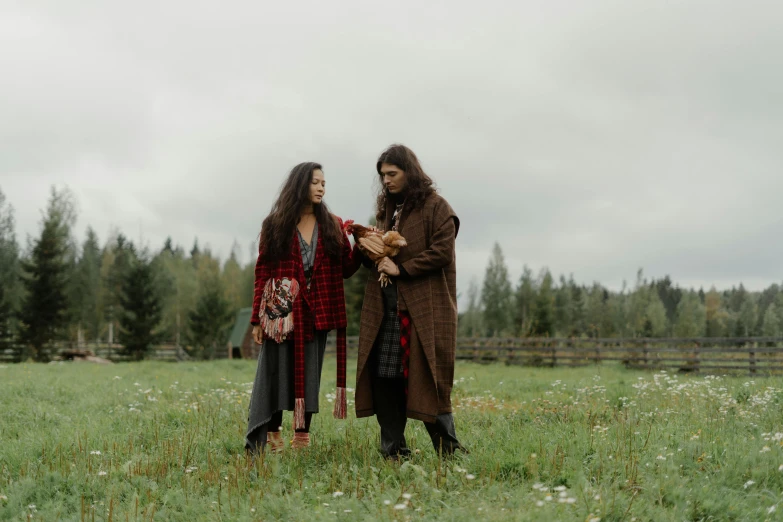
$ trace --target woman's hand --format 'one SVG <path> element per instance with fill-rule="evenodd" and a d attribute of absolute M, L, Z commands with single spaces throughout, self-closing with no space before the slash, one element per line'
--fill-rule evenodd
<path fill-rule="evenodd" d="M 377 265 L 378 270 L 380 273 L 384 273 L 390 276 L 395 277 L 400 275 L 399 267 L 388 257 L 384 257 Z"/>
<path fill-rule="evenodd" d="M 262 329 L 260 325 L 255 325 L 253 326 L 252 335 L 254 342 L 259 345 L 263 343 L 263 333 Z"/>

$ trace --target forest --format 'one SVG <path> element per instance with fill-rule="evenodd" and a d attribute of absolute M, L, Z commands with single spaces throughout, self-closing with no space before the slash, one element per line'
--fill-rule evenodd
<path fill-rule="evenodd" d="M 236 243 L 224 261 L 194 240 L 188 249 L 170 239 L 156 247 L 136 244 L 118 229 L 102 240 L 89 225 L 81 243 L 75 240 L 76 207 L 74 195 L 66 188 L 52 188 L 37 234 L 22 245 L 16 233 L 13 204 L 0 192 L 0 350 L 17 350 L 19 359 L 49 361 L 57 345 L 113 341 L 122 344 L 128 355 L 141 360 L 156 343 L 177 343 L 195 358 L 211 359 L 225 344 L 238 309 L 252 305 L 254 265 Z M 783 292 L 777 283 L 759 292 L 747 291 L 740 282 L 730 289 L 681 288 L 668 277 L 647 280 L 640 268 L 634 283 L 614 292 L 597 282 L 587 285 L 576 282 L 573 275 L 553 275 L 545 266 L 536 271 L 525 265 L 519 281 L 511 281 L 500 243 L 495 245 L 480 284 L 476 277 L 467 289 L 458 289 L 461 304 L 459 334 L 468 337 L 718 337 L 779 336 L 783 322 Z M 367 271 L 363 271 L 345 282 L 350 335 L 357 335 Z"/>

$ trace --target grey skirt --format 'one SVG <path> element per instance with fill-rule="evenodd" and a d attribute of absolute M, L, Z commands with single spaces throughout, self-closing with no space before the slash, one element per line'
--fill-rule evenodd
<path fill-rule="evenodd" d="M 280 344 L 268 339 L 264 343 L 259 355 L 256 375 L 251 396 L 246 437 L 246 448 L 253 450 L 265 444 L 267 432 L 266 425 L 274 414 L 280 411 L 293 411 L 295 403 L 294 368 L 294 341 L 286 341 Z M 327 331 L 316 331 L 313 340 L 305 343 L 304 351 L 305 361 L 305 412 L 316 414 L 319 410 L 320 383 L 327 337 Z"/>

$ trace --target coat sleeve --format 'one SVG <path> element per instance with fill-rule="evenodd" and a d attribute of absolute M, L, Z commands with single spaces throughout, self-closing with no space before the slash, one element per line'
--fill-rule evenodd
<path fill-rule="evenodd" d="M 263 256 L 259 245 L 259 253 L 255 268 L 254 290 L 253 309 L 250 323 L 256 325 L 260 323 L 259 317 L 264 287 L 270 276 L 270 268 L 267 262 L 263 261 Z"/>
<path fill-rule="evenodd" d="M 363 257 L 356 244 L 352 247 L 347 234 L 343 227 L 343 221 L 338 217 L 336 217 L 340 229 L 343 235 L 343 243 L 342 264 L 343 278 L 347 279 L 354 275 L 363 263 Z"/>
<path fill-rule="evenodd" d="M 400 265 L 403 277 L 418 277 L 444 268 L 452 264 L 455 258 L 455 242 L 458 230 L 458 219 L 445 201 L 434 209 L 434 225 L 428 248 Z"/>

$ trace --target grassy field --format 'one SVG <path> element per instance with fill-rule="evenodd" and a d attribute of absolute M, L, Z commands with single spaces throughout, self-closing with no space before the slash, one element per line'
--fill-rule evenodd
<path fill-rule="evenodd" d="M 409 423 L 409 444 L 417 453 L 403 465 L 383 461 L 377 451 L 378 431 L 375 418 L 334 421 L 328 401 L 334 385 L 333 360 L 324 369 L 322 412 L 313 422 L 314 445 L 310 449 L 253 461 L 246 458 L 243 443 L 249 393 L 256 363 L 247 360 L 204 363 L 144 363 L 97 366 L 84 363 L 0 366 L 0 520 L 334 520 L 674 520 L 778 520 L 783 518 L 783 379 L 701 377 L 633 372 L 609 364 L 578 369 L 539 369 L 459 363 L 454 398 L 458 435 L 472 453 L 453 460 L 439 461 L 420 422 Z M 287 413 L 285 426 L 290 435 L 290 417 Z"/>

